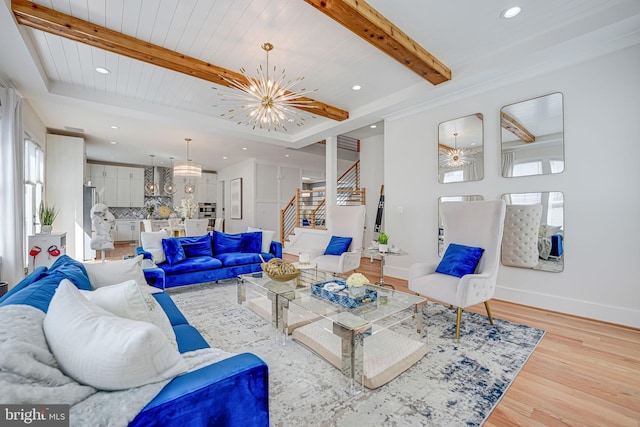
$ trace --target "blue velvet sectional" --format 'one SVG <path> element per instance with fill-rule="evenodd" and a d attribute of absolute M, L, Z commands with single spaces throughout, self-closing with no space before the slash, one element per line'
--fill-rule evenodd
<path fill-rule="evenodd" d="M 273 241 L 270 245 L 270 253 L 262 252 L 262 232 L 250 232 L 235 234 L 230 234 L 214 231 L 209 234 L 192 237 L 182 237 L 163 239 L 162 244 L 167 261 L 157 264 L 157 268 L 144 269 L 147 280 L 151 285 L 162 289 L 185 285 L 216 281 L 235 278 L 241 275 L 261 271 L 261 255 L 265 262 L 275 257 L 282 258 L 282 246 L 280 242 Z M 150 260 L 152 255 L 141 247 L 137 247 L 136 254 L 142 254 Z"/>
<path fill-rule="evenodd" d="M 269 426 L 268 389 L 268 367 L 259 357 L 249 353 L 243 353 L 179 376 L 170 381 L 152 401 L 148 404 L 128 426 L 187 426 L 191 427 L 210 426 Z M 39 267 L 0 299 L 0 306 L 12 304 L 27 304 L 46 312 L 56 289 L 63 278 L 67 278 L 80 289 L 92 290 L 84 265 L 64 254 L 49 268 Z M 191 326 L 167 293 L 153 294 L 170 320 L 176 335 L 179 349 L 181 353 L 210 347 L 196 328 Z"/>

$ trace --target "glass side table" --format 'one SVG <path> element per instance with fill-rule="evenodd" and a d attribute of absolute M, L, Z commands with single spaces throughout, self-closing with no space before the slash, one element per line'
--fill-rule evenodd
<path fill-rule="evenodd" d="M 382 287 L 387 286 L 393 289 L 396 289 L 393 285 L 385 283 L 384 278 L 384 270 L 385 258 L 388 256 L 405 256 L 409 253 L 400 249 L 396 249 L 385 252 L 381 252 L 376 248 L 371 247 L 366 249 L 362 252 L 367 256 L 373 259 L 373 258 L 380 259 L 380 279 L 375 284 Z"/>

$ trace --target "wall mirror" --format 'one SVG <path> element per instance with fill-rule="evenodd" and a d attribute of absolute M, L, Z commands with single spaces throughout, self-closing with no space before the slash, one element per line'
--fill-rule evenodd
<path fill-rule="evenodd" d="M 553 93 L 544 96 L 505 106 L 501 110 L 501 133 L 502 173 L 503 177 L 516 177 L 562 173 L 564 168 L 563 97 L 561 93 Z"/>
<path fill-rule="evenodd" d="M 464 182 L 481 180 L 484 175 L 483 136 L 483 116 L 480 112 L 475 114 L 440 123 L 438 129 L 439 133 L 438 142 L 439 164 L 438 168 L 439 182 L 444 183 Z"/>
<path fill-rule="evenodd" d="M 501 195 L 507 204 L 507 208 L 501 254 L 502 265 L 552 272 L 560 272 L 564 270 L 564 197 L 562 192 L 533 192 L 531 193 L 511 193 Z"/>
<path fill-rule="evenodd" d="M 464 196 L 443 196 L 438 199 L 438 255 L 442 256 L 445 248 L 443 247 L 444 243 L 444 230 L 442 220 L 440 214 L 440 203 L 445 202 L 473 201 L 480 201 L 484 200 L 482 195 L 466 195 Z"/>

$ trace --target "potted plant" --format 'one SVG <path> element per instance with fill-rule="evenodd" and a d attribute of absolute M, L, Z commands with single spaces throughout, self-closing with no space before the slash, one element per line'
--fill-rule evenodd
<path fill-rule="evenodd" d="M 388 241 L 389 237 L 388 235 L 384 233 L 380 233 L 378 237 L 378 241 L 379 245 L 378 247 L 379 251 L 384 253 L 388 252 Z"/>
<path fill-rule="evenodd" d="M 51 233 L 52 229 L 52 225 L 54 221 L 58 214 L 58 210 L 53 206 L 49 206 L 41 202 L 39 210 L 39 218 L 41 226 L 41 232 L 47 234 Z"/>

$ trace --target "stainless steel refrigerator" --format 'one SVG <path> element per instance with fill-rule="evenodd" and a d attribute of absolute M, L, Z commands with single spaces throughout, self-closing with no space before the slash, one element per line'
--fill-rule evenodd
<path fill-rule="evenodd" d="M 96 203 L 96 187 L 85 185 L 83 189 L 83 240 L 84 244 L 83 257 L 84 260 L 94 260 L 96 255 L 95 250 L 91 249 L 91 239 L 92 239 L 94 230 L 92 228 L 91 213 L 90 215 L 91 210 Z"/>

